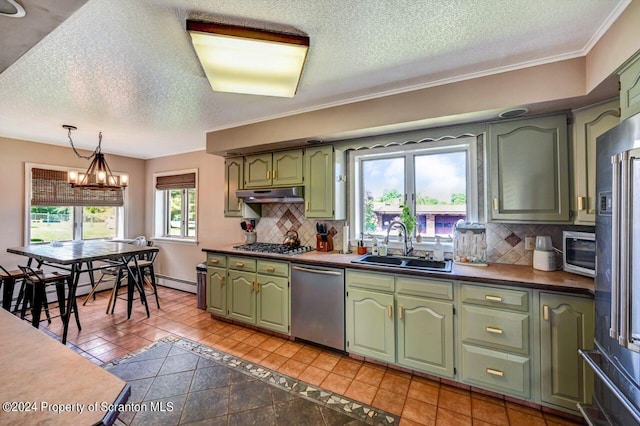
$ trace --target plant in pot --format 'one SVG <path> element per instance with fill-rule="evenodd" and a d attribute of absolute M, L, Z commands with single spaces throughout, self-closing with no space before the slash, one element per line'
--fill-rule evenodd
<path fill-rule="evenodd" d="M 410 239 L 412 235 L 417 223 L 417 216 L 411 214 L 410 208 L 404 205 L 399 207 L 401 207 L 402 211 L 400 219 L 405 225 L 408 232 L 408 236 Z"/>

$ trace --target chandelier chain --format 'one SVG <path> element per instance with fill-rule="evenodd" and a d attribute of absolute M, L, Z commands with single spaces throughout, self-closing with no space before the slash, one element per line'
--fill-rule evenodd
<path fill-rule="evenodd" d="M 102 133 L 100 131 L 99 134 L 99 140 L 98 145 L 92 154 L 88 156 L 84 156 L 79 153 L 76 148 L 74 144 L 71 135 L 72 128 L 68 128 L 68 138 L 71 146 L 74 152 L 78 158 L 86 159 L 87 160 L 91 160 L 97 154 L 101 152 Z"/>

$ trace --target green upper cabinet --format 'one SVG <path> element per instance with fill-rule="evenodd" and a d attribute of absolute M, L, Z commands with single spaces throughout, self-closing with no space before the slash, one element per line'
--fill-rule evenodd
<path fill-rule="evenodd" d="M 244 160 L 244 188 L 264 188 L 282 186 L 294 186 L 303 184 L 303 149 L 292 150 L 246 156 Z"/>
<path fill-rule="evenodd" d="M 272 162 L 273 158 L 271 153 L 264 154 L 250 155 L 244 158 L 245 165 L 244 166 L 244 188 L 259 188 L 270 187 L 272 184 L 271 171 L 272 173 Z"/>
<path fill-rule="evenodd" d="M 242 217 L 242 201 L 236 197 L 236 190 L 243 188 L 244 175 L 243 168 L 244 164 L 242 156 L 235 158 L 229 158 L 225 159 L 225 192 L 224 215 L 227 217 Z"/>
<path fill-rule="evenodd" d="M 494 123 L 489 126 L 487 171 L 489 185 L 487 193 L 488 220 L 496 222 L 526 222 L 555 223 L 570 222 L 571 218 L 569 194 L 569 151 L 567 129 L 567 117 L 562 115 Z"/>
<path fill-rule="evenodd" d="M 295 149 L 297 150 L 292 150 L 273 153 L 273 161 L 272 184 L 274 186 L 294 186 L 303 184 L 303 149 Z"/>
<path fill-rule="evenodd" d="M 620 119 L 623 120 L 639 112 L 640 112 L 640 54 L 633 56 L 619 71 L 620 91 L 620 108 L 621 114 Z"/>
<path fill-rule="evenodd" d="M 540 328 L 541 402 L 574 410 L 578 402 L 590 402 L 593 385 L 593 378 L 591 369 L 587 367 L 578 353 L 578 349 L 592 349 L 594 337 L 594 307 L 593 300 L 586 298 L 548 293 L 540 293 Z"/>
<path fill-rule="evenodd" d="M 305 206 L 305 218 L 322 218 L 338 220 L 346 219 L 346 210 L 344 168 L 344 152 L 336 152 L 332 146 L 306 148 L 305 159 L 305 186 L 304 190 Z"/>
<path fill-rule="evenodd" d="M 597 204 L 597 198 L 595 182 L 596 164 L 596 138 L 619 123 L 619 103 L 618 99 L 591 106 L 574 111 L 574 140 L 573 144 L 574 166 L 574 173 L 573 177 L 575 197 L 573 207 L 576 212 L 575 223 L 582 225 L 595 225 L 595 219 Z"/>

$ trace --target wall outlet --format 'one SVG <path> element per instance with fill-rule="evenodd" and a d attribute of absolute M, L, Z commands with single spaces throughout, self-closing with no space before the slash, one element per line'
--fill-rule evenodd
<path fill-rule="evenodd" d="M 525 250 L 534 250 L 535 248 L 536 237 L 534 236 L 526 236 L 525 239 Z"/>

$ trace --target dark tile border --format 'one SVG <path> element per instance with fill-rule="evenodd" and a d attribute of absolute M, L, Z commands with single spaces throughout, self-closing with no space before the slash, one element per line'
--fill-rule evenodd
<path fill-rule="evenodd" d="M 205 358 L 210 359 L 222 365 L 255 378 L 266 383 L 314 402 L 320 405 L 372 425 L 399 425 L 400 417 L 382 410 L 310 384 L 248 361 L 179 336 L 167 336 L 144 348 L 129 353 L 102 365 L 103 368 L 111 367 L 127 361 L 149 350 L 162 343 L 168 343 L 180 348 L 194 353 Z"/>

